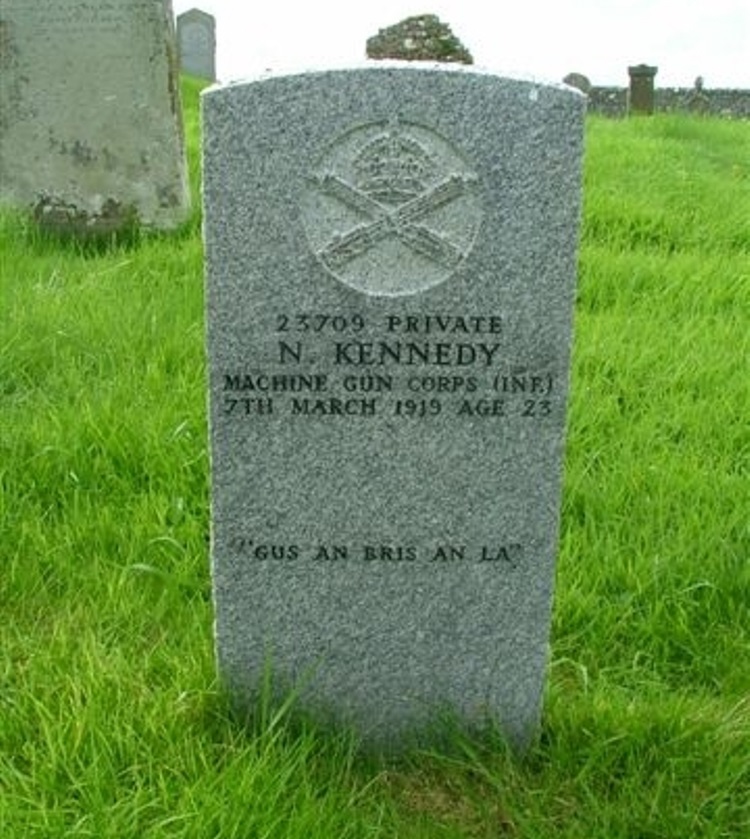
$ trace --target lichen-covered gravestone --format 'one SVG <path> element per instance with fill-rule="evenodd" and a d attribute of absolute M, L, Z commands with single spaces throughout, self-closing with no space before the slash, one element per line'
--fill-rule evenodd
<path fill-rule="evenodd" d="M 584 96 L 570 89 L 461 70 L 377 64 L 366 68 L 285 76 L 211 90 L 204 95 L 204 197 L 208 292 L 212 473 L 212 556 L 220 671 L 237 697 L 248 704 L 257 693 L 268 660 L 278 689 L 298 688 L 304 706 L 355 727 L 367 744 L 388 749 L 404 746 L 447 714 L 469 725 L 495 717 L 515 744 L 527 744 L 538 723 L 547 653 L 557 536 L 575 277 Z"/>
<path fill-rule="evenodd" d="M 216 79 L 215 61 L 216 41 L 215 29 L 216 25 L 214 16 L 198 9 L 192 9 L 177 16 L 177 38 L 181 72 L 212 81 Z"/>
<path fill-rule="evenodd" d="M 30 209 L 45 227 L 82 234 L 106 233 L 136 224 L 170 229 L 185 219 L 189 204 L 179 97 L 175 69 L 173 20 L 170 0 L 57 0 L 53 3 L 36 0 L 3 0 L 0 17 L 0 196 L 4 202 Z"/>
<path fill-rule="evenodd" d="M 430 61 L 472 64 L 473 59 L 470 53 L 453 33 L 450 27 L 433 14 L 425 14 L 407 18 L 396 24 L 379 30 L 377 34 L 368 39 L 366 46 L 366 56 L 371 59 L 386 59 Z"/>
<path fill-rule="evenodd" d="M 588 77 L 578 72 L 572 72 L 563 77 L 563 83 L 575 88 L 587 95 L 591 92 L 592 85 Z"/>

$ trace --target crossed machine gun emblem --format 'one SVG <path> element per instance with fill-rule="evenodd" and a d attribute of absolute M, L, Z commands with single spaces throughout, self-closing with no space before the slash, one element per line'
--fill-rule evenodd
<path fill-rule="evenodd" d="M 412 198 L 402 199 L 394 206 L 383 203 L 330 171 L 314 179 L 320 189 L 371 220 L 367 223 L 359 224 L 345 233 L 337 233 L 318 252 L 318 257 L 333 273 L 369 251 L 380 242 L 394 237 L 413 251 L 451 271 L 467 254 L 441 234 L 418 223 L 439 208 L 451 203 L 468 192 L 477 181 L 474 177 L 453 174 Z"/>

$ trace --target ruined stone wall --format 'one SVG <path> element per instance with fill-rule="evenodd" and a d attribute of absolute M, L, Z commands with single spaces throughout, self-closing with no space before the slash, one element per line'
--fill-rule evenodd
<path fill-rule="evenodd" d="M 738 89 L 704 89 L 700 94 L 693 88 L 673 88 L 656 88 L 655 93 L 655 106 L 657 112 L 681 112 L 703 114 L 731 118 L 750 119 L 750 90 Z M 589 94 L 589 112 L 612 117 L 624 117 L 627 112 L 627 88 L 593 86 Z"/>

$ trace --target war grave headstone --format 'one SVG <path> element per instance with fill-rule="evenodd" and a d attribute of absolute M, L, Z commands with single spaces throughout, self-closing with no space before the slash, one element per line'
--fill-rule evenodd
<path fill-rule="evenodd" d="M 526 745 L 538 724 L 546 664 L 557 538 L 575 277 L 584 96 L 572 89 L 441 66 L 378 62 L 376 66 L 284 76 L 212 89 L 203 95 L 205 228 L 212 476 L 212 563 L 219 670 L 239 702 L 253 702 L 268 661 L 279 692 L 296 688 L 306 709 L 355 728 L 366 744 L 389 750 L 420 739 L 445 716 L 470 727 L 492 717 L 516 745 Z"/>
<path fill-rule="evenodd" d="M 182 221 L 190 208 L 175 57 L 173 20 L 170 0 L 57 0 L 53 4 L 39 0 L 4 0 L 0 14 L 0 196 L 4 202 L 30 209 L 45 227 L 81 233 L 110 232 L 136 223 L 157 228 L 172 228 Z"/>
<path fill-rule="evenodd" d="M 177 16 L 177 39 L 180 64 L 182 72 L 214 82 L 216 78 L 215 61 L 216 42 L 215 27 L 215 17 L 199 9 L 192 9 Z"/>

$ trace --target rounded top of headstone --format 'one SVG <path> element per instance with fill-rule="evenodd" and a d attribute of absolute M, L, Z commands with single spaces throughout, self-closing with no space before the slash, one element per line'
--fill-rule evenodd
<path fill-rule="evenodd" d="M 441 22 L 436 15 L 426 14 L 407 18 L 396 24 L 379 30 L 377 34 L 367 40 L 366 49 L 367 57 L 371 59 L 398 59 L 410 61 L 431 61 L 473 64 L 473 58 L 447 24 Z"/>
<path fill-rule="evenodd" d="M 213 15 L 197 8 L 192 8 L 178 15 L 177 16 L 177 22 L 181 24 L 189 22 L 200 22 L 210 26 L 215 25 L 215 19 Z"/>
<path fill-rule="evenodd" d="M 583 93 L 587 95 L 590 93 L 592 86 L 591 81 L 583 74 L 576 72 L 572 72 L 563 77 L 563 83 L 579 90 Z"/>

